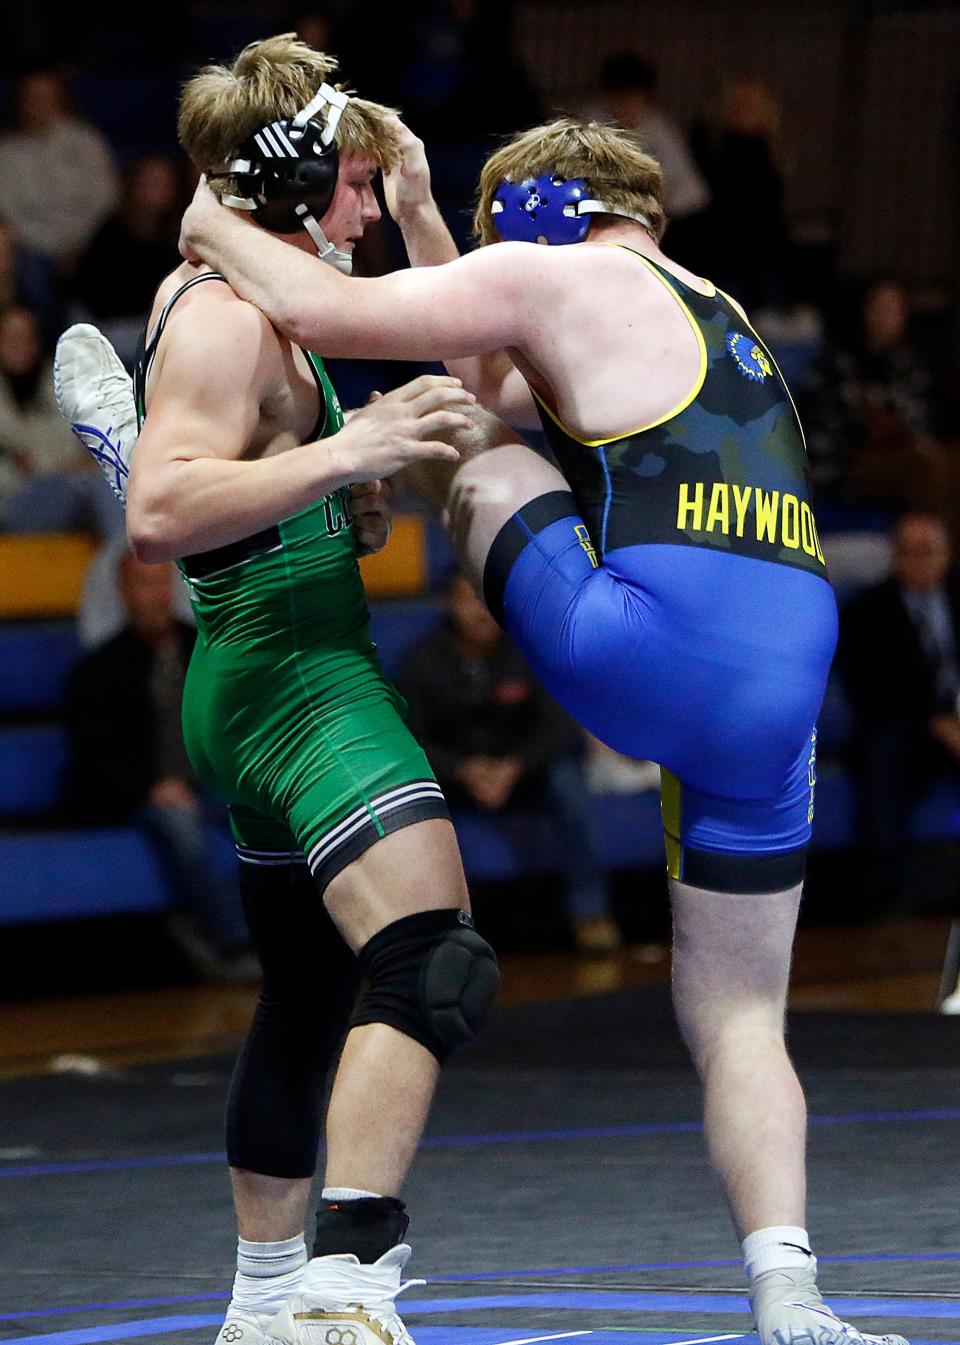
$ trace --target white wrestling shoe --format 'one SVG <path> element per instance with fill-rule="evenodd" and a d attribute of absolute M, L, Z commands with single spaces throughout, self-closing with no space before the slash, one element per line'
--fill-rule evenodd
<path fill-rule="evenodd" d="M 839 1319 L 824 1302 L 817 1286 L 813 1267 L 794 1270 L 770 1270 L 756 1277 L 751 1287 L 750 1293 L 757 1333 L 762 1345 L 883 1345 L 909 1345 L 900 1335 L 870 1335 Z"/>
<path fill-rule="evenodd" d="M 54 370 L 55 394 L 61 413 L 81 442 L 98 463 L 115 495 L 124 505 L 130 460 L 138 435 L 137 414 L 132 381 L 109 340 L 91 324 L 75 324 L 65 331 L 57 343 Z"/>
<path fill-rule="evenodd" d="M 401 1274 L 411 1253 L 410 1245 L 401 1243 L 392 1248 L 373 1264 L 362 1264 L 354 1254 L 319 1256 L 308 1262 L 300 1292 L 292 1296 L 267 1326 L 267 1345 L 415 1345 L 395 1309 L 395 1298 L 408 1288 L 426 1283 L 422 1280 L 401 1282 Z"/>
<path fill-rule="evenodd" d="M 275 1314 L 272 1312 L 260 1313 L 238 1309 L 231 1304 L 215 1341 L 215 1345 L 264 1345 L 267 1326 Z"/>

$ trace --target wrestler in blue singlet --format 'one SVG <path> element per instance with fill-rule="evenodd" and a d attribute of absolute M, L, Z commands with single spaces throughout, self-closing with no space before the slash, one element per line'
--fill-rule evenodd
<path fill-rule="evenodd" d="M 496 539 L 483 574 L 486 598 L 550 692 L 588 729 L 616 750 L 661 764 L 663 810 L 669 872 L 692 885 L 723 891 L 781 890 L 801 881 L 813 815 L 816 721 L 836 640 L 836 608 L 811 508 L 803 436 L 792 400 L 773 358 L 735 305 L 718 290 L 706 296 L 637 252 L 632 254 L 673 293 L 699 339 L 701 365 L 696 384 L 682 403 L 655 423 L 611 439 L 579 440 L 541 402 L 543 429 L 572 491 L 541 496 L 516 513 Z"/>

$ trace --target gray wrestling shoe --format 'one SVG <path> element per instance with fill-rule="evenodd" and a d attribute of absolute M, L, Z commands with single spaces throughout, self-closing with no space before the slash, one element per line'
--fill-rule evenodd
<path fill-rule="evenodd" d="M 900 1335 L 870 1335 L 839 1319 L 823 1301 L 815 1279 L 815 1266 L 794 1270 L 770 1270 L 756 1277 L 751 1287 L 750 1295 L 757 1332 L 762 1345 L 909 1345 Z"/>
<path fill-rule="evenodd" d="M 137 414 L 132 381 L 108 339 L 91 324 L 74 324 L 58 339 L 54 368 L 54 388 L 61 414 L 99 465 L 115 495 L 124 505 L 130 460 L 138 435 Z"/>

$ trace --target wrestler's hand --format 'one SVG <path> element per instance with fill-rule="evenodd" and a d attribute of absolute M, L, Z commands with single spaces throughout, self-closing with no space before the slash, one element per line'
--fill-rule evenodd
<path fill-rule="evenodd" d="M 181 222 L 179 250 L 184 259 L 193 263 L 203 262 L 202 245 L 209 232 L 224 221 L 226 210 L 209 187 L 205 176 L 201 175 L 192 200 L 185 213 Z"/>
<path fill-rule="evenodd" d="M 459 380 L 446 376 L 424 375 L 372 402 L 355 414 L 337 434 L 321 442 L 335 460 L 337 473 L 349 481 L 381 480 L 414 463 L 434 461 L 452 463 L 459 461 L 459 453 L 445 440 L 457 432 L 469 429 L 474 423 L 465 412 L 476 403 L 473 395 L 465 390 Z"/>
<path fill-rule="evenodd" d="M 396 167 L 384 175 L 384 194 L 389 213 L 396 223 L 401 226 L 425 207 L 433 207 L 429 167 L 423 143 L 400 119 L 393 117 L 387 122 L 395 137 L 402 157 Z"/>
<path fill-rule="evenodd" d="M 355 484 L 350 487 L 350 502 L 358 551 L 360 555 L 374 554 L 383 549 L 389 539 L 392 522 L 392 506 L 393 484 L 387 480 L 374 480 Z"/>

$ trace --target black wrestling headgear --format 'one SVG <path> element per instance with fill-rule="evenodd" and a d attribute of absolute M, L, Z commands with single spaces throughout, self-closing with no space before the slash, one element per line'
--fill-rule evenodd
<path fill-rule="evenodd" d="M 340 253 L 325 237 L 317 222 L 330 207 L 336 188 L 340 158 L 334 135 L 349 96 L 324 83 L 310 103 L 292 118 L 278 119 L 254 133 L 240 148 L 236 157 L 216 171 L 233 175 L 244 195 L 227 195 L 222 198 L 224 205 L 250 212 L 261 225 L 272 232 L 291 233 L 303 225 L 317 246 L 320 256 L 342 269 L 350 270 L 350 254 Z"/>

